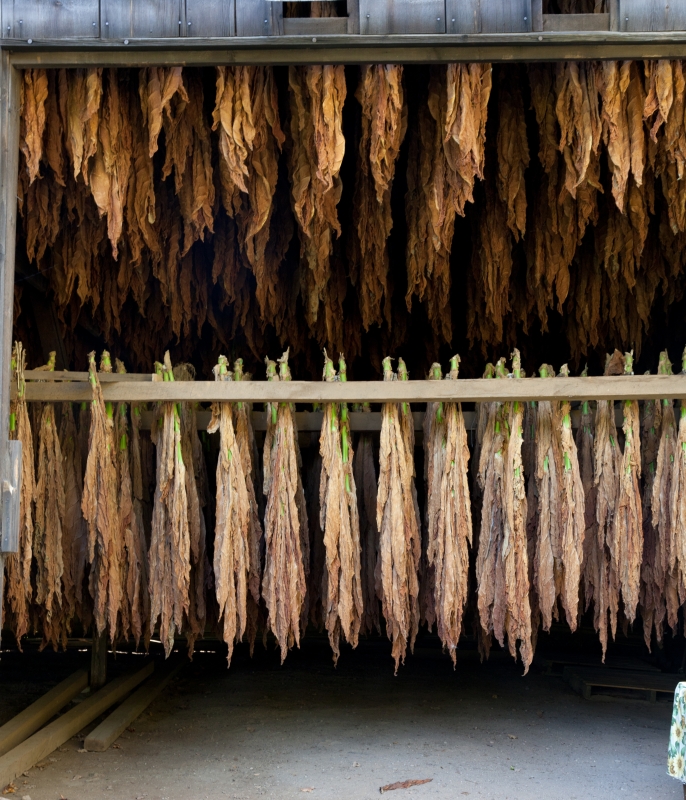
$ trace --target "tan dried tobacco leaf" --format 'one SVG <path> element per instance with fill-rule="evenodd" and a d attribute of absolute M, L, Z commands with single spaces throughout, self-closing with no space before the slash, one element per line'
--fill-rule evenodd
<path fill-rule="evenodd" d="M 48 79 L 46 69 L 28 69 L 23 72 L 20 103 L 20 148 L 23 153 L 30 186 L 40 175 L 40 165 L 43 154 L 43 141 L 46 123 L 46 102 L 48 95 Z"/>
<path fill-rule="evenodd" d="M 289 649 L 300 642 L 302 620 L 307 620 L 306 591 L 306 565 L 309 561 L 309 538 L 300 471 L 301 467 L 293 409 L 289 403 L 268 404 L 267 410 L 268 420 L 264 448 L 264 493 L 267 498 L 264 524 L 266 549 L 262 593 L 268 612 L 268 626 L 274 634 L 279 645 L 283 663 Z M 266 359 L 268 380 L 290 380 L 287 351 L 280 360 L 278 374 L 276 363 Z"/>
<path fill-rule="evenodd" d="M 10 613 L 6 618 L 6 623 L 15 636 L 18 647 L 21 651 L 21 639 L 29 631 L 30 625 L 29 611 L 33 595 L 31 575 L 34 529 L 33 515 L 36 492 L 35 459 L 31 424 L 24 395 L 25 388 L 24 373 L 26 361 L 26 353 L 21 342 L 15 342 L 12 354 L 13 379 L 16 383 L 18 397 L 10 403 L 10 428 L 9 439 L 22 442 L 21 485 L 19 513 L 18 553 L 7 555 L 5 561 L 6 579 L 4 600 L 5 610 Z"/>
<path fill-rule="evenodd" d="M 157 450 L 157 479 L 154 499 L 149 559 L 150 618 L 149 627 L 151 635 L 159 619 L 160 635 L 167 658 L 172 651 L 175 633 L 182 631 L 184 616 L 188 611 L 190 602 L 191 542 L 188 501 L 186 490 L 186 469 L 192 469 L 192 464 L 186 466 L 182 452 L 181 420 L 177 404 L 163 403 L 161 409 L 161 414 L 153 428 L 152 438 Z M 171 362 L 168 351 L 158 370 L 165 380 L 174 380 Z"/>
<path fill-rule="evenodd" d="M 427 493 L 428 561 L 435 571 L 435 605 L 438 634 L 454 665 L 456 664 L 456 650 L 462 628 L 462 618 L 467 599 L 469 560 L 468 546 L 472 544 L 472 521 L 468 474 L 469 450 L 461 403 L 431 404 L 426 413 L 432 415 L 430 442 L 426 455 L 432 462 L 427 471 Z M 453 356 L 447 380 L 457 380 L 460 357 Z"/>
<path fill-rule="evenodd" d="M 228 647 L 228 662 L 230 666 L 234 643 L 240 642 L 246 630 L 248 587 L 251 566 L 250 527 L 251 510 L 242 460 L 235 434 L 231 403 L 214 403 L 208 433 L 220 432 L 220 440 L 216 482 L 216 522 L 214 546 L 214 567 L 215 585 L 220 617 L 223 621 L 222 636 Z M 225 356 L 220 356 L 214 371 L 216 381 L 232 380 L 232 375 L 228 370 L 228 362 Z"/>
<path fill-rule="evenodd" d="M 182 66 L 174 67 L 147 67 L 139 70 L 139 95 L 140 103 L 148 133 L 149 147 L 148 156 L 151 160 L 158 148 L 158 139 L 161 132 L 165 116 L 169 118 L 173 117 L 176 110 L 176 102 L 188 102 L 188 98 L 183 82 Z"/>
<path fill-rule="evenodd" d="M 347 404 L 326 403 L 324 407 L 320 443 L 322 466 L 319 489 L 320 520 L 325 550 L 325 569 L 322 596 L 324 622 L 327 630 L 335 665 L 340 655 L 340 634 L 353 648 L 357 646 L 363 611 L 361 575 L 360 526 L 357 503 L 357 494 L 352 466 L 353 457 Z M 345 362 L 341 356 L 341 374 L 337 376 L 333 363 L 324 352 L 325 362 L 323 379 L 328 381 L 345 380 Z"/>
<path fill-rule="evenodd" d="M 393 226 L 391 211 L 391 193 L 397 161 L 407 128 L 407 108 L 404 95 L 402 65 L 363 65 L 356 96 L 362 110 L 361 127 L 353 209 L 353 232 L 352 258 L 349 269 L 352 282 L 357 285 L 362 323 L 366 331 L 374 324 L 380 325 L 384 319 L 390 324 L 389 258 L 387 248 L 387 241 Z"/>
<path fill-rule="evenodd" d="M 414 423 L 409 404 L 385 403 L 382 407 L 382 424 L 380 446 L 380 467 L 376 514 L 379 537 L 378 583 L 381 589 L 382 608 L 388 636 L 391 640 L 396 673 L 400 663 L 404 661 L 408 646 L 412 652 L 419 624 L 419 585 L 417 573 L 419 568 L 421 546 L 420 525 L 414 478 Z M 403 360 L 399 360 L 398 377 L 392 372 L 390 357 L 383 360 L 385 381 L 408 378 Z"/>
<path fill-rule="evenodd" d="M 96 154 L 100 119 L 100 110 L 103 90 L 102 85 L 102 68 L 67 70 L 60 70 L 60 86 L 65 95 L 64 117 L 66 130 L 66 147 L 73 169 L 73 176 L 76 181 L 80 175 L 87 184 L 90 171 L 90 159 Z"/>

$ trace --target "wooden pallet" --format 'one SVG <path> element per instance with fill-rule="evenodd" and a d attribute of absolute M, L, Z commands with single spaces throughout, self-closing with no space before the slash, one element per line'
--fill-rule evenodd
<path fill-rule="evenodd" d="M 573 666 L 564 668 L 563 676 L 570 686 L 587 700 L 593 696 L 619 690 L 632 693 L 639 699 L 645 699 L 651 702 L 655 702 L 658 694 L 672 696 L 678 683 L 682 680 L 684 676 L 670 674 L 647 672 L 636 672 L 605 668 L 596 669 L 581 668 Z"/>
<path fill-rule="evenodd" d="M 659 668 L 641 659 L 629 656 L 623 656 L 607 657 L 603 666 L 600 655 L 595 656 L 579 653 L 556 653 L 543 655 L 535 660 L 543 670 L 544 674 L 562 676 L 566 667 L 626 670 L 634 672 L 647 672 L 660 673 Z"/>

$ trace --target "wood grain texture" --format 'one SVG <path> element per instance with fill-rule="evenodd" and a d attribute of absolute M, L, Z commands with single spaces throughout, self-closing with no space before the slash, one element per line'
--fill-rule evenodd
<path fill-rule="evenodd" d="M 186 36 L 191 37 L 224 37 L 235 36 L 236 32 L 235 0 L 186 0 Z"/>
<path fill-rule="evenodd" d="M 88 686 L 88 672 L 82 669 L 75 672 L 22 711 L 0 728 L 0 757 L 6 753 L 30 736 L 49 720 L 78 694 Z"/>
<path fill-rule="evenodd" d="M 481 11 L 480 13 L 481 0 L 446 0 L 446 16 L 447 32 L 451 34 L 477 34 L 481 32 Z"/>
<path fill-rule="evenodd" d="M 481 0 L 480 4 L 481 22 L 481 33 L 507 33 L 526 32 L 532 30 L 531 13 L 531 0 Z"/>
<path fill-rule="evenodd" d="M 651 31 L 673 31 L 686 29 L 686 0 L 619 0 L 619 30 L 628 32 Z"/>
<path fill-rule="evenodd" d="M 328 18 L 283 18 L 283 31 L 284 35 L 302 35 L 313 36 L 343 34 L 347 33 L 348 27 L 348 21 L 347 17 L 332 17 Z"/>
<path fill-rule="evenodd" d="M 47 372 L 39 370 L 26 370 L 24 374 L 26 381 L 45 381 L 49 382 L 72 381 L 84 382 L 89 380 L 89 372 L 83 372 L 60 370 L 56 370 L 52 372 Z M 145 373 L 99 373 L 99 379 L 101 383 L 112 382 L 129 382 L 152 381 L 155 376 Z"/>
<path fill-rule="evenodd" d="M 67 37 L 72 38 L 96 38 L 100 36 L 99 16 L 100 12 L 98 0 L 62 0 L 58 3 L 53 0 L 2 0 L 2 38 L 34 39 Z"/>
<path fill-rule="evenodd" d="M 128 726 L 132 724 L 140 715 L 179 673 L 188 662 L 186 658 L 171 663 L 167 663 L 160 674 L 156 674 L 138 689 L 128 698 L 87 736 L 84 741 L 84 749 L 96 752 L 104 752 L 110 747 Z"/>
<path fill-rule="evenodd" d="M 146 666 L 134 673 L 117 678 L 110 683 L 11 750 L 0 758 L 0 785 L 5 786 L 22 773 L 47 756 L 109 708 L 124 697 L 149 676 L 154 671 L 154 663 L 151 659 Z"/>
<path fill-rule="evenodd" d="M 282 4 L 277 2 L 268 2 L 268 0 L 236 0 L 236 36 L 241 37 L 252 37 L 278 35 L 278 20 L 282 15 Z"/>
<path fill-rule="evenodd" d="M 327 402 L 436 402 L 440 401 L 485 402 L 492 401 L 635 399 L 686 398 L 686 375 L 664 376 L 655 375 L 606 377 L 504 380 L 467 379 L 456 381 L 437 381 L 415 380 L 393 382 L 367 381 L 336 383 L 302 381 L 280 382 L 255 381 L 233 382 L 200 381 L 188 382 L 122 382 L 102 383 L 104 400 L 112 402 L 173 402 L 186 401 L 209 402 L 281 402 L 304 403 Z M 31 382 L 26 385 L 26 399 L 30 401 L 82 402 L 91 400 L 91 388 L 85 383 Z"/>
<path fill-rule="evenodd" d="M 546 14 L 542 15 L 542 31 L 610 31 L 610 13 L 590 14 Z"/>
<path fill-rule="evenodd" d="M 12 65 L 20 69 L 35 67 L 56 68 L 73 68 L 94 65 L 107 67 L 184 65 L 190 66 L 322 64 L 491 62 L 528 62 L 569 60 L 686 59 L 686 31 L 644 33 L 598 32 L 572 33 L 545 33 L 445 35 L 331 36 L 313 43 L 310 37 L 276 36 L 257 38 L 209 39 L 180 37 L 176 39 L 132 40 L 128 46 L 117 40 L 86 41 L 75 39 L 49 39 L 31 45 L 19 40 L 3 40 L 0 45 L 8 54 Z"/>
<path fill-rule="evenodd" d="M 119 0 L 101 0 L 101 30 L 103 39 L 159 38 L 173 38 L 185 34 L 182 23 L 185 15 L 183 0 L 132 0 L 124 3 Z"/>
<path fill-rule="evenodd" d="M 445 0 L 359 0 L 360 24 L 360 30 L 363 35 L 445 33 Z"/>

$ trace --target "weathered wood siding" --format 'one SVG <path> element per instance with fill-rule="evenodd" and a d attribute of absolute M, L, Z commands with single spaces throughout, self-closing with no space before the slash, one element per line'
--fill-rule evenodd
<path fill-rule="evenodd" d="M 445 0 L 359 0 L 360 26 L 360 32 L 367 35 L 445 33 Z"/>
<path fill-rule="evenodd" d="M 101 0 L 101 29 L 103 38 L 171 38 L 186 34 L 183 30 L 185 13 L 185 0 L 130 0 L 126 2 L 119 0 Z"/>
<path fill-rule="evenodd" d="M 39 0 L 2 0 L 2 25 L 4 38 L 30 39 L 63 38 L 98 38 L 100 34 L 100 9 L 98 0 Z"/>

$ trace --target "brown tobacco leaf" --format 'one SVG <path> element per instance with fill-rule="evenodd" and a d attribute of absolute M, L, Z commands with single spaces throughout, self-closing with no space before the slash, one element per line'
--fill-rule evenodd
<path fill-rule="evenodd" d="M 640 584 L 640 572 L 643 549 L 643 517 L 640 486 L 641 466 L 640 421 L 638 401 L 623 401 L 623 429 L 625 441 L 623 456 L 620 468 L 617 494 L 615 502 L 614 525 L 612 535 L 611 556 L 616 565 L 624 608 L 624 613 L 630 624 L 634 621 L 637 607 Z M 633 351 L 625 355 L 625 374 L 633 374 Z"/>
<path fill-rule="evenodd" d="M 678 532 L 672 516 L 673 483 L 680 467 L 675 465 L 676 459 L 677 429 L 672 400 L 661 400 L 661 414 L 654 416 L 659 420 L 658 447 L 654 460 L 649 461 L 652 451 L 650 446 L 644 447 L 644 464 L 649 465 L 643 469 L 644 482 L 652 485 L 652 494 L 649 499 L 644 493 L 644 509 L 649 508 L 652 516 L 644 525 L 645 544 L 644 549 L 644 560 L 651 564 L 651 573 L 646 579 L 646 599 L 654 598 L 652 605 L 656 610 L 654 621 L 659 642 L 661 638 L 660 614 L 657 610 L 666 604 L 667 620 L 672 630 L 676 630 L 680 590 L 678 568 Z M 660 354 L 659 374 L 672 374 L 672 368 L 667 351 Z M 654 470 L 649 467 L 654 462 Z M 654 588 L 651 596 L 651 583 Z M 653 548 L 648 546 L 654 541 Z M 649 554 L 646 560 L 646 550 Z"/>
<path fill-rule="evenodd" d="M 64 482 L 62 458 L 53 403 L 47 403 L 42 408 L 38 438 L 38 454 L 35 505 L 35 523 L 33 533 L 33 556 L 36 561 L 36 602 L 40 607 L 40 613 L 43 630 L 44 643 L 52 644 L 55 650 L 62 639 L 60 620 L 62 612 L 62 586 L 63 564 L 62 540 L 65 512 Z"/>
<path fill-rule="evenodd" d="M 22 442 L 21 487 L 19 517 L 18 553 L 8 554 L 5 559 L 6 580 L 4 602 L 7 615 L 5 622 L 15 635 L 18 647 L 21 651 L 21 639 L 29 630 L 30 624 L 29 611 L 33 593 L 31 578 L 31 570 L 34 532 L 33 511 L 36 495 L 35 458 L 31 425 L 24 396 L 25 388 L 24 373 L 26 361 L 26 352 L 20 342 L 15 342 L 12 355 L 13 380 L 16 381 L 17 399 L 11 402 L 9 439 Z"/>
<path fill-rule="evenodd" d="M 363 615 L 361 623 L 361 633 L 369 635 L 374 631 L 381 634 L 380 615 L 380 589 L 376 581 L 376 566 L 379 553 L 379 532 L 376 520 L 377 496 L 377 477 L 374 457 L 372 437 L 368 434 L 361 434 L 357 442 L 353 463 L 354 480 L 357 491 L 357 500 L 360 522 L 360 534 L 362 551 L 361 564 L 361 579 L 363 599 Z M 363 404 L 362 411 L 370 413 L 369 404 Z"/>
<path fill-rule="evenodd" d="M 88 526 L 88 561 L 90 565 L 89 587 L 94 606 L 93 611 L 95 627 L 99 635 L 108 627 L 110 639 L 114 641 L 117 634 L 118 618 L 122 596 L 121 575 L 122 546 L 119 515 L 116 454 L 112 405 L 104 402 L 95 364 L 95 352 L 89 354 L 89 378 L 93 394 L 88 455 L 82 500 L 82 512 Z M 101 366 L 107 366 L 109 362 L 109 353 L 103 352 Z"/>
<path fill-rule="evenodd" d="M 252 406 L 246 403 L 237 403 L 233 411 L 236 442 L 243 469 L 249 505 L 248 526 L 249 573 L 248 580 L 247 611 L 247 635 L 252 656 L 260 612 L 260 587 L 262 575 L 263 534 L 256 494 L 257 471 L 256 466 L 259 459 L 251 418 Z M 243 374 L 243 359 L 237 359 L 234 365 L 233 381 L 249 380 L 251 376 Z"/>
<path fill-rule="evenodd" d="M 214 403 L 208 433 L 220 432 L 220 443 L 217 467 L 216 520 L 214 547 L 214 576 L 220 620 L 223 616 L 223 638 L 228 646 L 228 663 L 230 666 L 234 643 L 240 642 L 246 630 L 248 585 L 251 567 L 250 526 L 251 510 L 242 460 L 235 435 L 231 403 Z M 220 356 L 214 371 L 216 381 L 232 380 L 232 375 L 228 370 L 228 362 L 225 356 Z"/>
<path fill-rule="evenodd" d="M 360 81 L 355 95 L 362 109 L 362 125 L 353 205 L 354 229 L 350 273 L 353 284 L 357 285 L 362 323 L 366 331 L 374 324 L 380 325 L 384 319 L 390 326 L 391 318 L 390 292 L 388 283 L 389 261 L 387 243 L 393 224 L 391 213 L 391 194 L 399 152 L 407 129 L 407 108 L 404 97 L 402 65 L 364 65 L 361 69 Z"/>
<path fill-rule="evenodd" d="M 670 504 L 670 523 L 674 532 L 673 544 L 675 549 L 674 562 L 678 571 L 678 585 L 679 599 L 682 603 L 686 592 L 686 493 L 683 488 L 686 484 L 686 401 L 682 400 L 680 417 L 674 457 Z M 686 350 L 682 358 L 682 373 L 686 371 Z"/>
<path fill-rule="evenodd" d="M 414 293 L 422 302 L 425 298 L 435 334 L 449 341 L 452 335 L 450 311 L 450 257 L 456 214 L 464 215 L 465 203 L 472 202 L 475 179 L 483 177 L 487 107 L 491 89 L 491 64 L 450 64 L 432 69 L 427 105 L 420 108 L 419 120 L 411 142 L 407 175 L 406 214 L 408 231 L 407 252 L 408 286 L 406 300 L 409 311 Z"/>
<path fill-rule="evenodd" d="M 594 485 L 596 489 L 596 532 L 595 555 L 597 566 L 594 588 L 594 624 L 599 633 L 604 659 L 608 638 L 608 612 L 610 616 L 610 631 L 614 637 L 616 630 L 620 590 L 616 548 L 613 539 L 615 528 L 614 518 L 619 491 L 622 456 L 618 444 L 613 402 L 598 400 L 595 423 L 594 460 Z M 624 358 L 619 351 L 615 351 L 612 357 L 608 357 L 605 370 L 605 375 L 622 374 L 624 369 Z"/>
<path fill-rule="evenodd" d="M 163 124 L 165 112 L 168 118 L 172 116 L 171 104 L 177 93 L 183 98 L 187 99 L 183 84 L 182 67 L 151 67 L 139 70 L 139 93 L 140 103 L 149 137 L 149 147 L 148 156 L 151 160 L 158 148 L 158 140 Z"/>
<path fill-rule="evenodd" d="M 309 538 L 301 475 L 301 464 L 293 409 L 289 403 L 267 405 L 268 427 L 264 445 L 264 493 L 267 498 L 264 523 L 266 548 L 262 593 L 268 612 L 268 624 L 279 644 L 282 663 L 290 648 L 300 643 L 301 621 L 307 619 L 306 590 L 306 565 L 309 561 Z M 279 374 L 275 362 L 266 360 L 268 380 L 291 380 L 287 351 L 279 361 Z"/>
<path fill-rule="evenodd" d="M 382 424 L 380 446 L 380 467 L 376 515 L 380 536 L 379 544 L 378 581 L 381 589 L 382 607 L 388 636 L 392 643 L 392 652 L 396 671 L 405 658 L 408 646 L 412 652 L 419 625 L 419 585 L 417 573 L 419 568 L 421 549 L 420 523 L 414 479 L 414 423 L 409 404 L 385 403 L 382 407 Z M 392 370 L 390 357 L 383 360 L 384 381 L 407 380 L 407 371 L 404 362 L 400 358 L 397 377 Z"/>
<path fill-rule="evenodd" d="M 524 180 L 524 173 L 529 164 L 529 152 L 524 109 L 520 85 L 520 77 L 517 71 L 509 68 L 499 71 L 499 88 L 498 95 L 499 125 L 497 137 L 498 170 L 497 181 L 498 195 L 501 202 L 505 204 L 507 211 L 507 225 L 516 241 L 525 234 L 526 222 L 526 196 Z"/>
<path fill-rule="evenodd" d="M 157 450 L 157 480 L 155 489 L 149 557 L 150 634 L 160 620 L 160 636 L 167 658 L 173 649 L 175 633 L 182 630 L 184 615 L 188 613 L 190 601 L 191 543 L 188 500 L 186 492 L 186 469 L 192 469 L 192 464 L 185 465 L 182 452 L 181 418 L 177 404 L 164 403 L 161 408 L 161 416 L 153 427 L 152 438 Z M 167 380 L 173 380 L 171 361 L 167 351 L 163 365 L 158 365 L 158 372 Z"/>
<path fill-rule="evenodd" d="M 43 154 L 43 140 L 46 123 L 46 110 L 45 106 L 48 95 L 48 79 L 46 69 L 28 69 L 23 71 L 20 105 L 20 149 L 24 156 L 30 186 L 40 174 L 40 164 Z"/>
<path fill-rule="evenodd" d="M 205 628 L 206 608 L 205 590 L 206 586 L 206 524 L 203 509 L 209 499 L 207 495 L 207 475 L 201 443 L 199 439 L 195 403 L 181 403 L 179 408 L 181 427 L 181 452 L 186 469 L 185 478 L 190 540 L 191 567 L 189 593 L 189 606 L 186 616 L 183 632 L 188 642 L 189 657 L 192 657 L 196 640 L 202 637 Z M 189 381 L 195 379 L 195 371 L 191 364 L 178 364 L 173 371 L 174 380 Z"/>
<path fill-rule="evenodd" d="M 463 613 L 467 599 L 469 559 L 468 547 L 472 542 L 472 523 L 468 476 L 469 450 L 461 403 L 429 404 L 426 415 L 431 414 L 429 437 L 425 438 L 425 458 L 431 462 L 427 470 L 427 503 L 428 559 L 435 572 L 435 603 L 438 634 L 454 665 L 456 664 L 456 650 L 461 632 Z M 451 360 L 451 368 L 447 380 L 457 380 L 460 357 L 455 355 Z M 436 377 L 441 373 L 439 365 Z"/>
<path fill-rule="evenodd" d="M 482 627 L 486 635 L 493 633 L 503 646 L 507 635 L 509 651 L 515 657 L 517 652 L 517 641 L 526 673 L 533 658 L 527 536 L 527 507 L 524 471 L 522 461 L 522 442 L 524 403 L 494 403 L 489 405 L 480 458 L 478 480 L 483 492 L 482 517 L 476 568 L 478 591 L 478 608 Z M 513 356 L 513 373 L 516 379 L 521 375 L 519 352 L 515 350 Z M 496 377 L 503 379 L 507 375 L 503 358 L 496 365 Z"/>
<path fill-rule="evenodd" d="M 392 790 L 409 788 L 413 786 L 426 784 L 432 781 L 434 779 L 414 779 L 400 782 L 397 782 L 380 787 L 380 793 L 384 793 Z"/>
<path fill-rule="evenodd" d="M 74 180 L 78 179 L 79 174 L 87 184 L 90 170 L 90 160 L 96 153 L 97 147 L 100 111 L 102 96 L 102 68 L 97 68 L 72 70 L 60 70 L 61 91 L 66 95 L 64 118 L 66 130 L 66 148 L 72 165 Z"/>
<path fill-rule="evenodd" d="M 331 259 L 334 235 L 340 236 L 341 230 L 337 210 L 342 190 L 342 183 L 339 175 L 345 149 L 345 141 L 342 131 L 342 112 L 346 94 L 345 72 L 342 66 L 289 66 L 290 106 L 291 110 L 290 133 L 290 170 L 293 209 L 300 230 L 302 271 L 301 284 L 307 324 L 313 329 L 318 319 L 321 305 L 327 330 L 333 327 L 334 320 L 329 318 L 327 288 L 331 273 Z"/>

